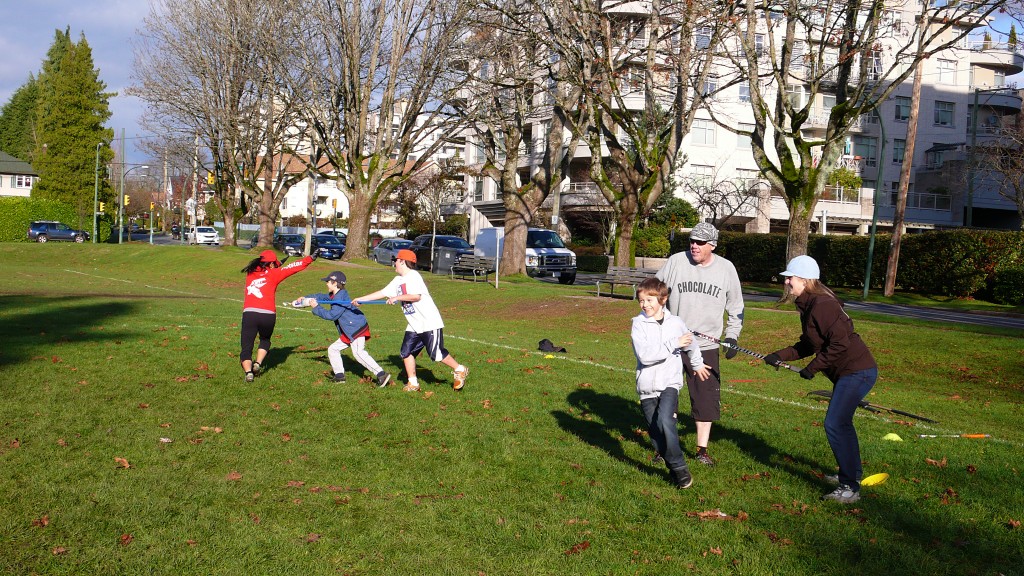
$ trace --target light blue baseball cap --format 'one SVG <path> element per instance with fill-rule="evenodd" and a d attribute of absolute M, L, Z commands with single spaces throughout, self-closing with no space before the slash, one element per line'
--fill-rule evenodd
<path fill-rule="evenodd" d="M 820 279 L 820 270 L 816 261 L 811 256 L 802 255 L 793 258 L 788 264 L 786 270 L 780 274 L 784 276 L 796 276 L 805 279 Z"/>

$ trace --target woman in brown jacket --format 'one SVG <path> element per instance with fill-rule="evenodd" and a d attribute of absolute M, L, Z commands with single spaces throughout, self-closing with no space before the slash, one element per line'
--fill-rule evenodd
<path fill-rule="evenodd" d="M 838 476 L 825 476 L 828 480 L 839 485 L 835 490 L 823 496 L 822 500 L 832 500 L 842 503 L 858 502 L 862 471 L 859 444 L 853 421 L 854 411 L 872 388 L 877 378 L 877 364 L 836 297 L 820 280 L 820 269 L 815 260 L 808 256 L 797 256 L 790 261 L 782 275 L 786 277 L 785 283 L 796 298 L 795 304 L 800 312 L 803 333 L 798 342 L 766 356 L 765 361 L 769 366 L 814 355 L 810 363 L 800 371 L 801 377 L 810 380 L 820 371 L 833 382 L 832 395 L 824 422 L 825 432 L 839 468 Z"/>

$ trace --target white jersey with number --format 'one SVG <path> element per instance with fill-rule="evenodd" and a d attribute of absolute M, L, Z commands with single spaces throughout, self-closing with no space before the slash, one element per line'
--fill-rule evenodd
<path fill-rule="evenodd" d="M 382 291 L 385 296 L 393 298 L 405 294 L 413 294 L 421 296 L 418 302 L 401 302 L 402 308 L 408 323 L 407 331 L 421 333 L 443 328 L 444 324 L 439 311 L 429 293 L 426 285 L 420 273 L 410 269 L 405 275 L 395 277 Z"/>

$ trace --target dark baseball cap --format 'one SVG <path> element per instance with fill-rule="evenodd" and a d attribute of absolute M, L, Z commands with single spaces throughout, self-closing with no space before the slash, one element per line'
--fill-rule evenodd
<path fill-rule="evenodd" d="M 333 281 L 339 284 L 346 284 L 346 277 L 344 273 L 340 271 L 332 271 L 329 275 L 321 280 L 325 282 L 329 281 Z"/>

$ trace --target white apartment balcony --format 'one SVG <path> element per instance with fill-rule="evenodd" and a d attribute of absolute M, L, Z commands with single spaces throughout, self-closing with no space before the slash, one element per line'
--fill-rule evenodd
<path fill-rule="evenodd" d="M 970 106 L 974 105 L 976 95 L 979 109 L 979 114 L 984 113 L 984 109 L 990 109 L 994 112 L 1001 115 L 1015 115 L 1020 113 L 1022 109 L 1022 99 L 1016 89 L 1015 85 L 1004 87 L 987 88 L 980 86 L 971 86 L 972 90 L 968 95 L 968 102 Z M 991 90 L 988 92 L 980 92 L 975 95 L 975 89 L 986 90 Z M 999 92 L 991 92 L 992 89 L 999 90 Z"/>
<path fill-rule="evenodd" d="M 966 47 L 970 52 L 970 64 L 982 66 L 1005 71 L 1008 76 L 1024 71 L 1024 54 L 1019 53 L 1017 47 L 1002 43 L 981 40 L 968 42 Z"/>
<path fill-rule="evenodd" d="M 822 108 L 815 107 L 812 110 L 805 123 L 803 124 L 802 129 L 811 133 L 823 135 L 827 128 L 831 110 Z M 855 133 L 863 131 L 865 127 L 868 123 L 863 116 L 859 116 L 850 123 L 850 130 Z"/>

